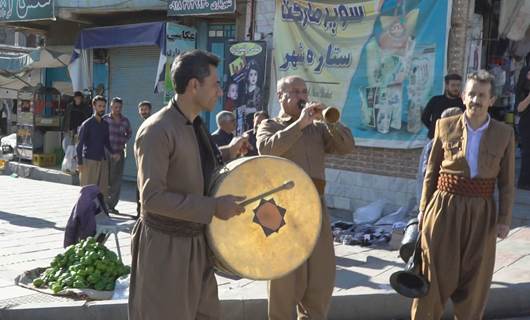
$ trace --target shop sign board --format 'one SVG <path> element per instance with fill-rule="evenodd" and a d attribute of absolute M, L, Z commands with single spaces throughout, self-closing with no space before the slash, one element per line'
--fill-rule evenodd
<path fill-rule="evenodd" d="M 54 0 L 2 0 L 0 3 L 0 22 L 13 22 L 22 21 L 45 20 L 55 20 L 54 11 Z"/>
<path fill-rule="evenodd" d="M 236 5 L 234 0 L 168 0 L 168 16 L 178 16 L 201 15 L 221 14 L 228 13 L 234 13 Z"/>

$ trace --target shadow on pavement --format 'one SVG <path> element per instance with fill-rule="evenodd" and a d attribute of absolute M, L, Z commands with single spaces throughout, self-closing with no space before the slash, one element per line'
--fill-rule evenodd
<path fill-rule="evenodd" d="M 35 228 L 52 228 L 56 230 L 64 231 L 66 229 L 56 227 L 56 223 L 44 219 L 31 217 L 20 215 L 0 211 L 0 221 L 4 221 L 8 222 L 13 225 Z"/>

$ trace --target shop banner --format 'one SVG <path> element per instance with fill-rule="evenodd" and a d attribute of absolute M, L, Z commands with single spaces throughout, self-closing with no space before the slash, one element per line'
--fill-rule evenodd
<path fill-rule="evenodd" d="M 235 0 L 169 0 L 168 5 L 167 16 L 178 16 L 201 15 L 217 14 L 226 13 L 234 13 L 236 5 Z"/>
<path fill-rule="evenodd" d="M 253 128 L 253 117 L 255 112 L 263 110 L 265 101 L 264 90 L 266 58 L 266 42 L 262 41 L 253 41 L 251 42 L 233 42 L 229 43 L 226 57 L 225 78 L 225 94 L 224 109 L 235 113 L 237 122 L 236 131 L 238 136 L 248 130 Z"/>
<path fill-rule="evenodd" d="M 425 145 L 427 129 L 421 124 L 421 111 L 431 96 L 442 94 L 447 38 L 447 16 L 448 5 L 447 1 L 425 0 L 391 0 L 331 1 L 277 0 L 274 30 L 275 40 L 275 62 L 278 78 L 290 75 L 302 76 L 307 82 L 310 98 L 341 109 L 343 123 L 352 129 L 357 145 L 390 148 L 416 148 Z"/>
<path fill-rule="evenodd" d="M 166 57 L 167 57 L 165 69 L 165 92 L 164 103 L 168 103 L 171 98 L 175 95 L 173 88 L 171 77 L 171 65 L 175 57 L 183 52 L 192 50 L 196 48 L 197 31 L 195 28 L 184 26 L 174 23 L 168 22 L 166 26 Z"/>
<path fill-rule="evenodd" d="M 0 2 L 0 22 L 30 21 L 37 20 L 55 20 L 54 11 L 54 4 L 53 0 L 4 0 Z"/>

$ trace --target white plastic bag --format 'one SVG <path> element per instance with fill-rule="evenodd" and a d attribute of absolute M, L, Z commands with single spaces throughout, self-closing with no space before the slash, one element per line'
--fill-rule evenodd
<path fill-rule="evenodd" d="M 73 143 L 71 135 L 68 132 L 66 135 L 65 133 L 63 140 L 62 139 L 62 144 L 63 152 L 65 152 L 65 154 L 68 147 L 68 146 L 73 145 Z"/>
<path fill-rule="evenodd" d="M 354 212 L 353 217 L 354 222 L 359 225 L 362 224 L 371 224 L 378 220 L 381 216 L 386 202 L 385 200 L 380 199 L 364 207 L 359 208 Z"/>
<path fill-rule="evenodd" d="M 73 145 L 69 145 L 66 149 L 62 164 L 61 169 L 64 172 L 68 172 L 72 173 L 76 171 L 77 164 L 76 163 L 75 159 L 76 153 L 75 146 Z"/>
<path fill-rule="evenodd" d="M 383 225 L 392 225 L 397 222 L 402 221 L 404 220 L 407 213 L 407 209 L 401 206 L 398 210 L 380 218 L 375 224 L 376 226 Z"/>
<path fill-rule="evenodd" d="M 130 273 L 128 275 L 120 277 L 116 279 L 114 292 L 112 296 L 112 300 L 128 299 L 129 295 L 129 293 Z"/>

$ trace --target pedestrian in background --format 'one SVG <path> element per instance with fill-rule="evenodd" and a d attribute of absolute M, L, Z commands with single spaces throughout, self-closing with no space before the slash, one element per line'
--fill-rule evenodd
<path fill-rule="evenodd" d="M 106 100 L 103 96 L 98 95 L 93 98 L 92 103 L 94 114 L 82 123 L 79 129 L 79 141 L 76 150 L 78 169 L 80 176 L 80 185 L 84 186 L 92 184 L 98 185 L 102 194 L 106 197 L 108 196 L 108 173 L 107 154 L 112 154 L 109 137 L 109 125 L 101 118 L 104 116 Z M 111 157 L 118 160 L 119 154 L 113 154 Z"/>
<path fill-rule="evenodd" d="M 435 96 L 430 99 L 423 111 L 421 118 L 423 123 L 428 129 L 428 138 L 431 139 L 434 137 L 434 130 L 437 120 L 440 119 L 442 112 L 447 109 L 453 107 L 459 107 L 463 112 L 465 108 L 461 96 L 461 87 L 462 77 L 457 74 L 449 74 L 444 77 L 445 85 L 445 91 L 443 95 Z"/>
<path fill-rule="evenodd" d="M 256 135 L 258 128 L 259 124 L 264 120 L 269 118 L 269 116 L 267 112 L 263 111 L 258 111 L 254 113 L 253 120 L 253 128 L 247 131 L 243 134 L 243 136 L 248 138 L 249 144 L 251 145 L 252 149 L 248 151 L 247 156 L 256 156 L 259 154 L 257 149 L 256 142 Z"/>
<path fill-rule="evenodd" d="M 143 121 L 150 117 L 152 110 L 152 106 L 150 102 L 146 100 L 142 101 L 138 104 L 138 113 L 141 118 Z M 138 184 L 136 184 L 136 194 L 137 210 L 137 214 L 136 218 L 137 220 L 140 216 L 141 208 L 140 200 L 140 196 L 138 186 Z"/>
<path fill-rule="evenodd" d="M 108 208 L 110 213 L 119 214 L 118 210 L 115 208 L 119 200 L 121 188 L 121 182 L 123 174 L 125 158 L 125 152 L 126 144 L 131 137 L 132 133 L 129 120 L 122 113 L 123 103 L 122 99 L 118 97 L 114 97 L 110 102 L 111 112 L 103 117 L 103 120 L 109 125 L 109 136 L 111 152 L 118 156 L 109 158 L 109 195 L 107 200 Z"/>
<path fill-rule="evenodd" d="M 216 116 L 216 120 L 218 129 L 211 134 L 215 144 L 219 147 L 228 145 L 233 138 L 236 124 L 235 116 L 232 112 L 226 111 L 220 111 Z"/>
<path fill-rule="evenodd" d="M 73 101 L 68 104 L 66 108 L 63 124 L 63 132 L 67 133 L 73 145 L 75 142 L 75 138 L 78 133 L 78 129 L 85 120 L 89 118 L 92 114 L 92 108 L 88 104 L 84 102 L 84 97 L 81 91 L 75 91 L 74 94 Z"/>

